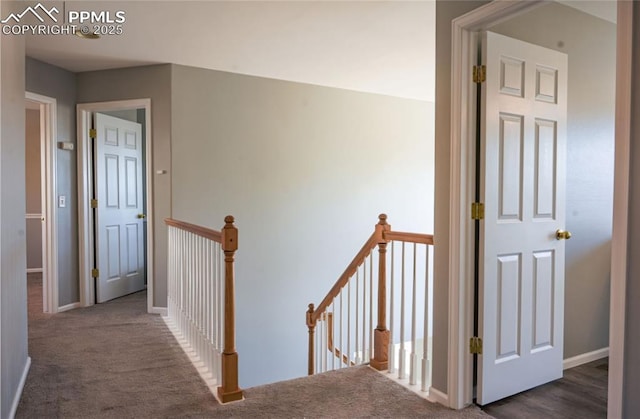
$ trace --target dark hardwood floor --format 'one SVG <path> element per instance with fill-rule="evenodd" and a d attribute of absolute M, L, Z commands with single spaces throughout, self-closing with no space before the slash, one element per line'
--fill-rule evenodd
<path fill-rule="evenodd" d="M 608 358 L 599 360 L 564 371 L 563 378 L 533 389 L 487 405 L 483 406 L 482 410 L 498 419 L 538 419 L 561 418 L 589 419 L 606 418 L 607 412 Z"/>

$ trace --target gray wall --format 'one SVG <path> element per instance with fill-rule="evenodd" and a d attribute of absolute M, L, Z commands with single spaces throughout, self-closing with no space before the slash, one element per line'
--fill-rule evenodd
<path fill-rule="evenodd" d="M 154 252 L 155 256 L 154 271 L 154 286 L 153 305 L 159 307 L 166 307 L 166 263 L 167 241 L 164 219 L 171 216 L 171 65 L 151 66 L 81 73 L 77 74 L 77 103 L 85 103 L 120 100 L 150 98 L 151 106 L 153 171 L 154 177 L 152 181 L 153 193 Z M 159 170 L 166 170 L 167 174 L 155 174 Z"/>
<path fill-rule="evenodd" d="M 631 136 L 630 171 L 628 237 L 626 304 L 624 368 L 623 407 L 623 417 L 628 419 L 640 417 L 640 353 L 640 328 L 638 324 L 640 317 L 640 259 L 640 219 L 636 214 L 640 214 L 640 84 L 635 76 L 632 82 Z M 633 60 L 634 76 L 640 66 L 640 5 L 634 2 L 633 23 Z"/>
<path fill-rule="evenodd" d="M 237 258 L 237 345 L 240 358 L 240 383 L 245 387 L 306 375 L 307 331 L 303 317 L 309 302 L 318 304 L 371 233 L 379 213 L 386 212 L 394 230 L 431 232 L 433 227 L 433 103 L 424 102 L 179 66 L 172 66 L 172 204 L 174 217 L 219 229 L 226 214 L 235 215 L 240 236 Z"/>
<path fill-rule="evenodd" d="M 436 94 L 435 125 L 435 236 L 436 242 L 434 258 L 434 309 L 433 366 L 432 387 L 447 394 L 448 317 L 449 288 L 449 246 L 450 150 L 451 62 L 451 20 L 483 5 L 487 1 L 462 1 L 436 0 Z"/>
<path fill-rule="evenodd" d="M 609 346 L 609 320 L 612 210 L 613 206 L 613 155 L 614 149 L 616 25 L 557 3 L 551 3 L 489 29 L 495 32 L 569 54 L 567 136 L 566 227 L 574 236 L 566 243 L 565 308 L 564 359 Z"/>
<path fill-rule="evenodd" d="M 100 112 L 101 113 L 112 116 L 118 118 L 133 122 L 138 122 L 138 110 L 134 109 L 128 109 L 124 110 L 120 110 Z M 144 124 L 144 120 L 140 122 Z"/>
<path fill-rule="evenodd" d="M 26 203 L 26 214 L 41 215 L 41 173 L 40 114 L 39 110 L 30 109 L 26 109 L 25 146 L 25 181 Z M 28 269 L 42 269 L 42 223 L 39 217 L 38 218 L 26 218 L 27 266 Z"/>
<path fill-rule="evenodd" d="M 72 151 L 63 150 L 55 147 L 57 178 L 55 188 L 55 197 L 62 195 L 66 196 L 66 208 L 57 208 L 57 235 L 59 298 L 59 307 L 79 301 L 78 248 L 77 174 L 77 148 Z M 26 90 L 33 93 L 55 98 L 57 102 L 57 136 L 55 142 L 66 141 L 76 144 L 76 113 L 75 109 L 76 99 L 76 80 L 74 74 L 60 68 L 26 57 Z"/>
<path fill-rule="evenodd" d="M 27 349 L 27 298 L 25 274 L 26 265 L 25 216 L 25 182 L 23 174 L 25 169 L 25 155 L 24 140 L 25 136 L 24 75 L 24 38 L 16 36 L 0 36 L 0 229 L 2 233 L 0 237 L 0 418 L 5 419 L 9 417 L 14 402 L 18 397 L 19 384 L 28 362 Z M 0 2 L 0 15 L 5 16 L 11 12 L 10 7 L 15 6 L 10 2 Z"/>

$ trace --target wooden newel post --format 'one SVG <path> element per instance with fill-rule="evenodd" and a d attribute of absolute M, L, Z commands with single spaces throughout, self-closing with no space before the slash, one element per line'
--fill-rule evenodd
<path fill-rule="evenodd" d="M 374 350 L 373 357 L 370 362 L 370 366 L 378 370 L 384 370 L 388 369 L 389 331 L 386 327 L 386 310 L 387 306 L 386 299 L 386 252 L 387 242 L 384 237 L 384 231 L 390 231 L 391 227 L 386 223 L 387 218 L 386 214 L 380 214 L 378 223 L 376 226 L 375 232 L 379 250 L 378 295 L 378 323 L 374 333 Z"/>
<path fill-rule="evenodd" d="M 308 343 L 309 347 L 308 352 L 308 375 L 313 375 L 315 372 L 315 332 L 316 322 L 314 318 L 314 304 L 309 304 L 308 309 L 306 313 L 306 323 L 308 327 Z"/>
<path fill-rule="evenodd" d="M 235 289 L 234 256 L 238 246 L 238 231 L 234 224 L 234 217 L 228 215 L 225 219 L 225 225 L 222 231 L 222 249 L 225 255 L 225 263 L 224 330 L 224 349 L 221 362 L 222 384 L 217 388 L 219 399 L 224 403 L 243 399 L 243 393 L 238 384 L 238 356 L 235 346 Z"/>

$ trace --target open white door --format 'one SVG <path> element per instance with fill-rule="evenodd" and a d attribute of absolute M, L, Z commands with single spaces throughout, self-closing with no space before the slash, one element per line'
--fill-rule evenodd
<path fill-rule="evenodd" d="M 145 289 L 144 226 L 142 175 L 142 130 L 140 124 L 102 114 L 96 113 L 94 123 L 96 134 L 94 150 L 95 190 L 97 201 L 95 220 L 96 265 L 98 269 L 96 285 L 97 302 L 99 303 Z"/>
<path fill-rule="evenodd" d="M 486 67 L 486 83 L 482 84 L 481 121 L 481 165 L 480 194 L 485 207 L 485 219 L 480 222 L 479 295 L 479 333 L 484 348 L 478 358 L 477 403 L 483 405 L 562 377 L 565 243 L 557 237 L 557 232 L 565 229 L 565 185 L 567 82 L 567 58 L 564 54 L 486 31 L 482 38 L 482 61 Z"/>

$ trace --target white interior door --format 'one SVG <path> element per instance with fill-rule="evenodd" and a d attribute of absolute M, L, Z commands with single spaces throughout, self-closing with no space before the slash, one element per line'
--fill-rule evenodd
<path fill-rule="evenodd" d="M 96 133 L 94 156 L 96 195 L 98 201 L 96 212 L 96 265 L 98 269 L 98 277 L 96 283 L 97 303 L 103 302 L 144 289 L 145 284 L 144 233 L 144 217 L 142 181 L 142 131 L 141 124 L 97 113 L 94 122 Z"/>
<path fill-rule="evenodd" d="M 485 218 L 480 224 L 479 310 L 479 333 L 484 345 L 478 359 L 477 402 L 482 405 L 562 377 L 564 292 L 564 240 L 557 239 L 557 230 L 565 230 L 565 186 L 567 83 L 567 58 L 565 54 L 488 32 L 482 36 L 482 60 L 486 68 L 486 82 L 482 85 L 481 124 L 481 149 L 482 163 L 480 190 L 485 207 Z"/>

